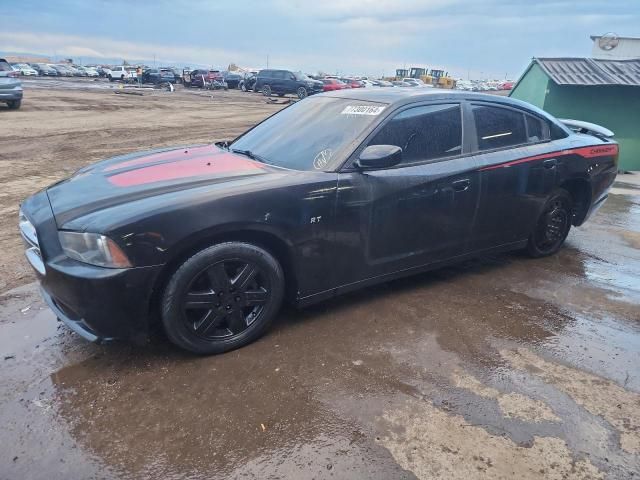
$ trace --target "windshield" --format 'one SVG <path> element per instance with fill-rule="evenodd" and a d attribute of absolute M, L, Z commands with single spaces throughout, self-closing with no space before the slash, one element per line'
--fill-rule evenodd
<path fill-rule="evenodd" d="M 295 75 L 296 80 L 301 81 L 306 80 L 310 80 L 310 78 L 305 74 L 301 72 L 294 72 L 294 77 Z"/>
<path fill-rule="evenodd" d="M 343 158 L 353 140 L 375 121 L 385 108 L 386 104 L 349 99 L 326 97 L 311 97 L 298 102 L 269 118 L 231 144 L 231 149 L 236 150 L 250 151 L 253 155 L 269 164 L 296 170 L 330 170 L 337 159 Z"/>

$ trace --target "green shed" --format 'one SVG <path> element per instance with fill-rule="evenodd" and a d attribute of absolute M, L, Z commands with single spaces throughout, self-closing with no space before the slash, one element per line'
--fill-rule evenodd
<path fill-rule="evenodd" d="M 510 96 L 533 104 L 557 117 L 586 121 L 601 125 L 613 131 L 616 139 L 620 144 L 619 170 L 640 170 L 640 59 L 624 60 L 608 60 L 588 58 L 533 58 L 530 64 L 511 91 Z"/>

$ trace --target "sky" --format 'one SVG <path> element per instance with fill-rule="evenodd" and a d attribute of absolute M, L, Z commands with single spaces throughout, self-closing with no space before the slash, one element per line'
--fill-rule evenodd
<path fill-rule="evenodd" d="M 313 73 L 317 72 L 377 76 L 394 74 L 396 68 L 415 66 L 443 69 L 460 78 L 518 78 L 533 56 L 590 56 L 591 36 L 614 32 L 621 36 L 640 36 L 640 0 L 261 0 L 213 1 L 193 0 L 0 0 L 0 52 L 34 53 L 59 58 L 71 57 L 77 62 L 124 59 L 131 63 L 142 61 L 152 64 L 154 57 L 158 65 L 227 67 L 229 63 L 256 68 L 285 68 Z"/>

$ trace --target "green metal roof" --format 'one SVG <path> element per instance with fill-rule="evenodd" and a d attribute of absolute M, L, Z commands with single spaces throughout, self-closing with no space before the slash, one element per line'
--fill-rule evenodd
<path fill-rule="evenodd" d="M 640 86 L 640 59 L 624 60 L 616 60 L 585 58 L 534 58 L 533 62 L 537 63 L 548 76 L 558 85 L 579 85 L 586 86 L 609 85 L 617 85 Z"/>

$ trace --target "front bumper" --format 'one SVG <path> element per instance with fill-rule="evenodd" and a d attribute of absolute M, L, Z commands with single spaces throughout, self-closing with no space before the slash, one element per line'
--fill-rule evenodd
<path fill-rule="evenodd" d="M 96 342 L 105 342 L 116 338 L 144 341 L 148 335 L 149 325 L 149 311 L 152 289 L 160 267 L 145 267 L 126 269 L 111 269 L 91 266 L 69 259 L 62 259 L 54 262 L 45 262 L 45 275 L 38 274 L 44 299 L 61 321 L 88 340 Z"/>
<path fill-rule="evenodd" d="M 116 338 L 143 341 L 148 337 L 151 299 L 155 282 L 162 267 L 156 266 L 121 269 L 97 267 L 73 260 L 65 256 L 58 241 L 57 226 L 45 191 L 28 198 L 22 206 L 23 213 L 33 225 L 37 234 L 35 242 L 32 235 L 23 235 L 27 244 L 27 258 L 36 272 L 44 299 L 60 320 L 85 339 L 95 342 L 105 342 Z M 38 251 L 34 255 L 34 245 Z"/>

